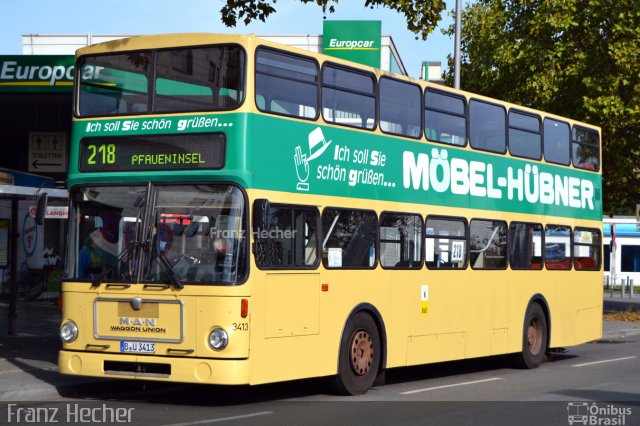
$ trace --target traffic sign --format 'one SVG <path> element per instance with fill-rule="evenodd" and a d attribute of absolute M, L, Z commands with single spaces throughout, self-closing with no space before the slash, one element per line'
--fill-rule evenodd
<path fill-rule="evenodd" d="M 42 132 L 31 132 L 29 135 L 29 157 L 28 172 L 52 172 L 65 173 L 67 169 L 67 141 L 66 134 L 61 132 L 56 133 Z"/>

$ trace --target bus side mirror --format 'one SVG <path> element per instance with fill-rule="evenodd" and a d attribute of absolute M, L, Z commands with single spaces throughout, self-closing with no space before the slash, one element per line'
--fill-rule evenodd
<path fill-rule="evenodd" d="M 48 198 L 48 194 L 46 193 L 41 193 L 38 197 L 37 202 L 37 206 L 35 218 L 36 225 L 43 225 L 46 214 Z"/>
<path fill-rule="evenodd" d="M 261 231 L 268 229 L 268 216 L 270 205 L 268 199 L 255 199 L 253 206 L 253 226 L 252 226 L 254 235 L 258 236 Z"/>

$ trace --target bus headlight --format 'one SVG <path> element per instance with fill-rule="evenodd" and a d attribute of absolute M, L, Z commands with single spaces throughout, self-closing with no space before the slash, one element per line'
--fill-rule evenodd
<path fill-rule="evenodd" d="M 223 329 L 219 327 L 215 327 L 210 333 L 209 338 L 209 344 L 211 348 L 217 351 L 223 350 L 227 346 L 228 342 L 228 337 L 227 332 Z"/>
<path fill-rule="evenodd" d="M 71 343 L 77 338 L 78 334 L 78 329 L 76 325 L 73 321 L 64 322 L 60 328 L 60 337 L 64 343 Z"/>

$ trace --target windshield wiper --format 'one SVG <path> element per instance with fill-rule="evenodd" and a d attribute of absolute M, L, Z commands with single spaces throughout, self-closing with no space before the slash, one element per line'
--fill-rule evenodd
<path fill-rule="evenodd" d="M 128 265 L 130 260 L 135 254 L 135 253 L 143 243 L 135 241 L 133 241 L 127 245 L 118 256 L 115 261 L 115 262 L 107 266 L 104 271 L 92 280 L 92 287 L 99 287 L 100 285 L 107 277 L 112 271 L 117 266 L 122 262 Z"/>
<path fill-rule="evenodd" d="M 132 258 L 136 258 L 136 253 L 141 250 L 147 254 L 151 254 L 151 244 L 147 241 L 143 242 L 139 241 L 133 241 L 128 244 L 118 256 L 115 262 L 107 266 L 103 272 L 92 281 L 92 287 L 99 287 L 113 270 L 118 265 L 122 262 L 128 265 Z M 169 280 L 171 285 L 179 289 L 183 288 L 184 284 L 180 281 L 171 264 L 164 253 L 160 252 L 156 252 L 155 260 L 157 261 L 161 269 L 161 271 Z"/>
<path fill-rule="evenodd" d="M 142 276 L 146 275 L 150 268 L 153 261 L 157 262 L 163 275 L 168 278 L 169 284 L 178 289 L 182 289 L 184 285 L 180 280 L 170 262 L 162 251 L 156 250 L 154 252 L 151 242 L 147 241 L 140 245 L 149 259 L 146 269 L 147 271 Z"/>
<path fill-rule="evenodd" d="M 173 267 L 170 262 L 162 251 L 156 251 L 156 260 L 160 266 L 162 272 L 169 280 L 172 285 L 178 289 L 183 289 L 184 285 L 179 279 Z"/>

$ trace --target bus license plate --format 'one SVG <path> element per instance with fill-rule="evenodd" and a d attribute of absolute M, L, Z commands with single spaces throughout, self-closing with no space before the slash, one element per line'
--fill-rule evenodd
<path fill-rule="evenodd" d="M 151 343 L 130 341 L 120 341 L 120 348 L 121 352 L 146 353 L 155 353 L 155 343 Z"/>

